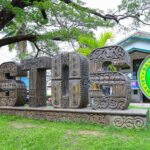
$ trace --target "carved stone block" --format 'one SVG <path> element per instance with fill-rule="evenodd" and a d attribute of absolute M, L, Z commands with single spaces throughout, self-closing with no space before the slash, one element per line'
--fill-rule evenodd
<path fill-rule="evenodd" d="M 52 59 L 52 95 L 53 105 L 54 107 L 63 108 L 79 108 L 86 107 L 88 103 L 88 74 L 89 70 L 88 65 L 88 60 L 83 56 L 77 53 L 73 52 L 69 53 L 63 53 L 59 55 L 58 55 Z"/>
<path fill-rule="evenodd" d="M 118 46 L 108 46 L 106 47 L 98 48 L 93 51 L 92 52 L 90 55 L 90 74 L 95 73 L 101 71 L 106 71 L 105 68 L 105 62 L 111 62 L 112 65 L 122 68 L 128 68 L 130 65 L 130 57 L 129 55 L 122 47 Z"/>
<path fill-rule="evenodd" d="M 117 110 L 110 110 L 106 109 L 98 110 L 92 110 L 88 108 L 82 109 L 67 109 L 59 108 L 59 109 L 51 107 L 32 108 L 30 107 L 10 107 L 0 106 L 0 115 L 4 114 L 13 115 L 31 118 L 36 119 L 43 119 L 48 121 L 65 120 L 80 121 L 93 122 L 99 124 L 109 125 L 113 125 L 120 128 L 139 128 L 148 127 L 149 119 L 149 114 L 148 110 L 144 109 L 137 109 Z"/>
<path fill-rule="evenodd" d="M 29 79 L 30 77 L 29 84 L 29 106 L 35 107 L 44 106 L 46 105 L 46 69 L 51 69 L 51 58 L 47 57 L 38 57 L 40 58 L 29 59 L 23 60 L 22 63 L 22 70 L 27 71 L 29 71 Z"/>
<path fill-rule="evenodd" d="M 141 128 L 147 126 L 147 119 L 146 121 L 147 118 L 142 117 L 144 116 L 123 116 L 119 115 L 121 116 L 112 116 L 110 120 L 111 124 L 112 124 L 117 127 L 122 128 Z"/>
<path fill-rule="evenodd" d="M 95 86 L 90 89 L 89 92 L 91 104 L 93 109 L 124 109 L 128 108 L 131 92 L 130 85 L 130 81 L 127 76 L 120 72 L 114 71 L 110 69 L 115 65 L 116 69 L 121 67 L 122 68 L 129 67 L 130 58 L 128 54 L 122 47 L 118 46 L 107 46 L 109 47 L 104 47 L 95 49 L 90 55 L 90 79 L 91 81 Z"/>
<path fill-rule="evenodd" d="M 27 91 L 24 82 L 18 81 L 17 82 L 16 77 L 25 76 L 26 76 L 26 72 L 22 71 L 21 69 L 21 65 L 14 62 L 8 62 L 0 65 L 0 106 L 21 106 L 25 104 L 26 103 L 26 99 Z"/>

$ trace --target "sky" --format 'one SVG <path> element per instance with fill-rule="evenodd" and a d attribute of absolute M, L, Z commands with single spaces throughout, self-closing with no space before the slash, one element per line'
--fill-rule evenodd
<path fill-rule="evenodd" d="M 121 0 L 81 0 L 87 4 L 84 4 L 88 7 L 92 8 L 96 8 L 106 11 L 109 9 L 115 9 L 120 3 L 121 5 Z"/>
<path fill-rule="evenodd" d="M 121 0 L 84 0 L 82 1 L 86 3 L 85 7 L 86 6 L 92 8 L 97 8 L 103 10 L 107 12 L 107 10 L 112 9 L 116 9 L 117 7 L 121 2 Z M 15 58 L 16 54 L 16 51 L 9 52 L 7 46 L 3 47 L 1 47 L 0 50 L 0 64 L 4 62 L 11 61 Z M 113 31 L 115 35 L 115 42 L 117 42 L 133 33 L 134 32 L 131 32 L 127 34 L 123 33 L 119 33 L 118 35 L 117 30 L 113 29 L 107 29 L 107 30 L 103 28 L 100 28 L 95 31 L 96 36 L 100 35 L 100 33 L 103 33 L 105 31 Z M 147 32 L 149 31 L 148 27 L 144 27 L 138 30 L 147 31 Z M 125 23 L 124 21 L 125 25 L 127 23 L 127 19 Z M 0 35 L 0 38 L 2 38 L 2 35 Z M 67 50 L 67 49 L 68 48 L 64 49 Z"/>
<path fill-rule="evenodd" d="M 2 46 L 4 47 L 0 47 L 0 64 L 4 62 L 10 61 L 14 60 L 13 59 L 16 55 L 16 51 L 9 52 L 8 47 L 9 46 Z M 4 36 L 0 35 L 0 39 L 1 38 Z"/>

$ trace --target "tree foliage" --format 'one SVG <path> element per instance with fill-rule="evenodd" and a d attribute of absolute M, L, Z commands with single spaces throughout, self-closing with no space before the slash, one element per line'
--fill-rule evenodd
<path fill-rule="evenodd" d="M 48 55 L 52 55 L 58 52 L 59 46 L 58 48 L 58 43 L 64 41 L 74 41 L 78 40 L 78 37 L 82 35 L 86 35 L 90 33 L 92 34 L 92 29 L 96 29 L 98 27 L 111 27 L 118 23 L 124 19 L 129 19 L 133 21 L 132 25 L 140 26 L 141 24 L 150 25 L 149 21 L 150 17 L 149 9 L 150 7 L 149 0 L 122 0 L 122 4 L 118 8 L 118 10 L 114 12 L 112 11 L 108 14 L 104 14 L 103 10 L 92 9 L 85 7 L 83 2 L 80 0 L 0 0 L 0 33 L 3 33 L 5 35 L 0 41 L 0 46 L 3 46 L 14 43 L 27 40 L 31 42 L 34 48 L 36 48 L 37 52 L 36 57 L 40 54 L 45 53 Z M 26 27 L 23 34 L 19 32 L 21 28 L 25 23 Z"/>
<path fill-rule="evenodd" d="M 131 24 L 132 24 L 136 27 L 138 27 L 142 25 L 149 25 L 150 27 L 150 1 L 148 0 L 122 0 L 121 6 L 120 4 L 118 7 L 118 12 L 116 12 L 121 14 L 117 16 L 121 17 L 120 18 L 120 20 L 124 19 L 128 19 L 131 18 L 132 20 Z"/>
<path fill-rule="evenodd" d="M 100 33 L 99 39 L 97 39 L 93 36 L 92 35 L 90 36 L 80 36 L 78 42 L 79 40 L 80 48 L 77 50 L 75 51 L 87 57 L 89 57 L 90 54 L 94 49 L 105 46 L 107 45 L 109 40 L 112 41 L 114 38 L 114 34 L 111 32 L 105 32 L 101 34 Z"/>

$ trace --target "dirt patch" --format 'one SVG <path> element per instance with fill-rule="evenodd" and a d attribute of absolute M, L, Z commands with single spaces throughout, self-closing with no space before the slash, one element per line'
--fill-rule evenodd
<path fill-rule="evenodd" d="M 19 123 L 15 122 L 11 124 L 13 125 L 12 126 L 16 128 L 31 128 L 35 127 L 33 128 L 41 127 L 42 128 L 46 128 L 46 126 L 36 125 L 38 124 L 26 123 Z"/>
<path fill-rule="evenodd" d="M 104 137 L 107 135 L 109 134 L 107 134 L 102 132 L 96 131 L 95 131 L 82 130 L 77 132 L 80 134 L 82 134 L 86 136 L 91 135 L 97 136 Z M 121 137 L 119 138 L 126 139 L 133 139 L 134 137 L 133 136 L 129 136 L 116 134 L 112 134 L 112 136 Z M 71 131 L 68 131 L 69 134 Z"/>
<path fill-rule="evenodd" d="M 76 132 L 78 133 L 86 136 L 91 135 L 104 137 L 106 134 L 104 133 L 102 133 L 98 131 L 93 131 L 85 130 L 81 130 Z M 67 130 L 66 135 L 67 136 L 69 136 L 71 134 L 71 130 Z"/>
<path fill-rule="evenodd" d="M 79 131 L 79 134 L 82 134 L 86 136 L 90 135 L 99 136 L 101 134 L 98 131 L 88 131 L 88 130 L 81 130 L 81 131 Z M 102 133 L 102 134 L 104 134 Z M 105 136 L 103 135 L 103 136 Z"/>
<path fill-rule="evenodd" d="M 115 136 L 120 137 L 123 139 L 133 139 L 135 137 L 131 136 L 128 136 L 116 134 L 112 134 Z"/>
<path fill-rule="evenodd" d="M 69 135 L 71 132 L 71 130 L 67 130 L 66 134 Z"/>
<path fill-rule="evenodd" d="M 76 132 L 85 136 L 93 135 L 96 136 L 105 137 L 106 135 L 110 135 L 102 132 L 96 131 L 82 130 L 81 130 Z M 112 136 L 119 137 L 123 139 L 133 139 L 134 137 L 133 136 L 129 136 L 116 134 L 112 134 Z M 69 136 L 71 134 L 71 130 L 67 130 L 66 135 L 67 136 Z"/>

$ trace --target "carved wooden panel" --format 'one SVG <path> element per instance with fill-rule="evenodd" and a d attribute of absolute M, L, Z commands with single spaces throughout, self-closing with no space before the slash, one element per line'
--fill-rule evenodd
<path fill-rule="evenodd" d="M 22 71 L 21 69 L 21 65 L 14 62 L 8 62 L 0 65 L 0 106 L 22 106 L 26 103 L 26 99 L 27 91 L 24 82 L 18 81 L 16 81 L 16 77 L 25 76 L 26 76 L 26 72 Z"/>
<path fill-rule="evenodd" d="M 47 57 L 38 57 L 40 58 L 29 59 L 23 60 L 22 63 L 22 70 L 29 71 L 29 78 L 30 76 L 29 85 L 29 106 L 36 107 L 41 106 L 45 106 L 46 104 L 46 69 L 51 69 L 51 58 Z"/>
<path fill-rule="evenodd" d="M 88 74 L 89 69 L 88 66 L 88 60 L 83 56 L 77 53 L 73 52 L 71 53 L 63 53 L 53 58 L 52 63 L 52 95 L 53 105 L 54 107 L 71 108 L 79 108 L 86 107 L 88 103 L 88 79 L 89 81 Z"/>
<path fill-rule="evenodd" d="M 92 88 L 89 92 L 91 104 L 93 109 L 124 109 L 128 108 L 129 103 L 131 94 L 130 83 L 130 81 L 127 76 L 120 72 L 112 72 L 110 68 L 111 68 L 111 64 L 119 68 L 120 67 L 129 67 L 130 58 L 128 54 L 122 47 L 116 46 L 110 46 L 108 47 L 98 48 L 93 51 L 90 55 L 90 79 L 92 82 L 92 84 L 96 85 L 97 88 Z"/>

